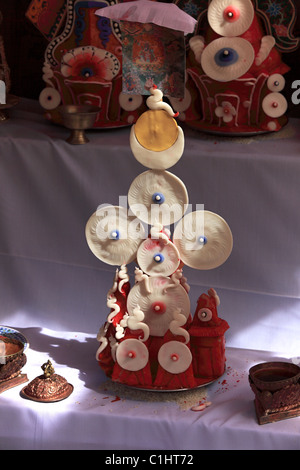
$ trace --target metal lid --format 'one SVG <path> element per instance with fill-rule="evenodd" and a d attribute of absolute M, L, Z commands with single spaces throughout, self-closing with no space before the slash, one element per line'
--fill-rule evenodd
<path fill-rule="evenodd" d="M 37 377 L 22 389 L 21 394 L 22 398 L 27 398 L 35 401 L 46 402 L 53 402 L 62 400 L 68 397 L 73 391 L 73 386 L 68 383 L 66 379 L 56 373 L 50 360 L 48 360 L 46 364 L 45 362 L 41 367 L 44 372 L 44 374 Z"/>

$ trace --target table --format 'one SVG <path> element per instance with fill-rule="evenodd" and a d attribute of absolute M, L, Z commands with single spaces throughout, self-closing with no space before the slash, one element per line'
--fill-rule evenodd
<path fill-rule="evenodd" d="M 41 374 L 41 365 L 50 357 L 56 370 L 75 386 L 73 394 L 65 401 L 48 404 L 32 402 L 19 397 L 21 385 L 0 394 L 0 449 L 160 449 L 164 450 L 213 449 L 300 449 L 300 417 L 260 426 L 256 420 L 252 392 L 248 383 L 248 370 L 253 364 L 271 360 L 297 360 L 299 356 L 300 316 L 300 261 L 299 252 L 300 224 L 298 212 L 300 171 L 300 120 L 294 119 L 278 134 L 234 138 L 208 136 L 185 127 L 185 150 L 182 158 L 170 171 L 182 179 L 188 189 L 190 205 L 204 204 L 204 208 L 223 216 L 230 226 L 234 237 L 233 253 L 225 264 L 212 271 L 183 270 L 191 287 L 190 295 L 193 314 L 198 296 L 213 286 L 221 298 L 219 313 L 231 326 L 226 334 L 227 368 L 224 376 L 213 384 L 185 397 L 174 395 L 170 403 L 168 395 L 144 396 L 107 382 L 95 359 L 97 347 L 96 334 L 107 316 L 106 294 L 112 283 L 115 268 L 102 263 L 94 257 L 87 246 L 84 231 L 87 220 L 101 203 L 119 204 L 119 196 L 126 196 L 132 180 L 146 169 L 134 159 L 129 146 L 129 128 L 86 132 L 91 142 L 82 146 L 71 146 L 65 141 L 70 131 L 46 121 L 37 102 L 24 99 L 10 113 L 10 119 L 0 124 L 0 296 L 0 324 L 16 328 L 28 338 L 30 345 L 24 370 L 30 380 Z M 191 411 L 192 401 L 211 401 L 212 405 L 199 412 Z"/>

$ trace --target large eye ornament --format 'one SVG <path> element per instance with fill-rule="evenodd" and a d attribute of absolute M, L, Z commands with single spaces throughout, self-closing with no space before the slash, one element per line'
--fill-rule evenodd
<path fill-rule="evenodd" d="M 198 313 L 198 317 L 200 321 L 206 322 L 211 320 L 212 318 L 212 311 L 210 309 L 206 308 L 201 308 Z"/>
<path fill-rule="evenodd" d="M 239 59 L 238 53 L 233 49 L 231 48 L 223 48 L 217 52 L 214 58 L 215 61 L 218 66 L 224 67 L 236 63 Z"/>

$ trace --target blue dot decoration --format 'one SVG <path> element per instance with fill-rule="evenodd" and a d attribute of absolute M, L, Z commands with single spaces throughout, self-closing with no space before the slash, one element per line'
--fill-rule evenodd
<path fill-rule="evenodd" d="M 159 192 L 157 192 L 152 195 L 152 201 L 156 204 L 162 204 L 165 200 L 165 198 L 163 194 Z"/>
<path fill-rule="evenodd" d="M 157 253 L 153 256 L 153 260 L 157 263 L 162 263 L 164 261 L 164 257 L 161 253 Z"/>
<path fill-rule="evenodd" d="M 234 64 L 239 60 L 239 56 L 237 52 L 234 49 L 230 48 L 221 48 L 215 55 L 214 59 L 216 64 L 221 67 L 225 67 L 230 66 Z"/>
<path fill-rule="evenodd" d="M 198 243 L 203 246 L 207 243 L 207 238 L 203 235 L 202 235 L 198 237 Z"/>
<path fill-rule="evenodd" d="M 87 67 L 86 67 L 81 70 L 81 76 L 85 77 L 86 78 L 90 77 L 94 75 L 94 72 L 91 68 Z"/>
<path fill-rule="evenodd" d="M 115 241 L 119 240 L 120 236 L 120 234 L 119 230 L 115 229 L 117 230 L 112 230 L 110 233 L 110 238 L 111 240 L 115 240 Z"/>

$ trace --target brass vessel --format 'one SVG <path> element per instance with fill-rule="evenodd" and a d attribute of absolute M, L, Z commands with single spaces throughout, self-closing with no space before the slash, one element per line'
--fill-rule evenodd
<path fill-rule="evenodd" d="M 92 128 L 95 121 L 100 110 L 100 108 L 96 106 L 90 105 L 62 105 L 57 108 L 62 117 L 63 125 L 67 128 L 71 130 L 71 135 L 65 140 L 69 143 L 75 145 L 85 144 L 90 141 L 85 134 L 85 130 Z"/>

